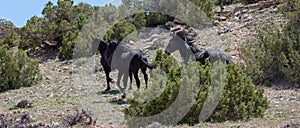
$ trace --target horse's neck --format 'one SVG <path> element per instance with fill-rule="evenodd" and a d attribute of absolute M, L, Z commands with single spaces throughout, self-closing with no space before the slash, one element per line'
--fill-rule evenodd
<path fill-rule="evenodd" d="M 98 49 L 99 52 L 102 57 L 106 54 L 107 49 L 107 45 L 105 45 L 100 42 L 100 43 L 97 49 Z"/>
<path fill-rule="evenodd" d="M 197 47 L 192 44 L 190 46 L 190 50 L 194 53 L 193 54 L 199 53 L 197 52 L 203 52 L 197 48 Z"/>
<path fill-rule="evenodd" d="M 186 63 L 187 61 L 187 60 L 191 59 L 189 58 L 194 56 L 192 56 L 193 54 L 189 48 L 184 48 L 186 49 L 179 49 L 179 52 L 181 56 L 184 60 Z"/>

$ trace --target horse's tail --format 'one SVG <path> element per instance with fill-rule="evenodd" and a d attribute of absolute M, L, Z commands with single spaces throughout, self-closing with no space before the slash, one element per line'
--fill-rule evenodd
<path fill-rule="evenodd" d="M 158 65 L 154 64 L 149 63 L 145 53 L 144 54 L 141 50 L 140 59 L 149 69 L 153 69 L 157 67 L 157 66 Z"/>
<path fill-rule="evenodd" d="M 156 64 L 152 64 L 147 61 L 148 60 L 141 59 L 143 63 L 148 67 L 146 68 L 153 69 L 157 67 L 157 65 Z"/>

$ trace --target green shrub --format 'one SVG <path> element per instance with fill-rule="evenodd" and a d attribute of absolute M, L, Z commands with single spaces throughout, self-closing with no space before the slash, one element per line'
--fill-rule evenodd
<path fill-rule="evenodd" d="M 269 103 L 267 99 L 263 94 L 264 92 L 263 88 L 259 87 L 255 87 L 250 78 L 242 73 L 242 69 L 236 65 L 232 64 L 228 64 L 226 71 L 227 70 L 225 81 L 224 89 L 220 100 L 217 106 L 212 114 L 207 121 L 214 122 L 220 122 L 228 120 L 240 120 L 244 121 L 251 118 L 263 117 L 265 111 L 268 107 Z M 208 90 L 211 85 L 212 81 L 211 81 L 214 76 L 211 71 L 210 65 L 205 65 L 200 67 L 200 72 L 204 72 L 204 74 L 202 73 L 200 77 L 201 82 L 200 83 L 200 90 L 197 97 L 200 97 L 195 102 L 191 110 L 185 117 L 181 122 L 183 123 L 187 123 L 191 125 L 198 123 L 198 117 L 203 105 L 204 101 L 208 96 Z M 213 77 L 206 77 L 211 75 Z"/>
<path fill-rule="evenodd" d="M 271 25 L 264 25 L 260 30 L 257 35 L 255 39 L 250 40 L 249 42 L 256 42 L 241 48 L 241 55 L 246 64 L 244 67 L 245 72 L 258 84 L 263 84 L 267 86 L 280 83 L 285 83 L 290 85 L 285 87 L 296 87 L 300 82 L 300 62 L 299 64 L 300 57 L 300 47 L 299 43 L 300 39 L 299 33 L 300 31 L 289 25 L 284 26 L 284 25 L 279 26 Z"/>
<path fill-rule="evenodd" d="M 206 17 L 212 18 L 213 14 L 214 2 L 213 0 L 189 0 L 201 9 L 199 10 L 201 10 L 208 16 Z"/>
<path fill-rule="evenodd" d="M 9 50 L 8 46 L 7 45 L 3 45 L 1 46 L 0 47 L 0 64 L 1 62 L 0 71 L 0 92 L 2 92 L 11 89 L 17 89 L 21 87 L 29 87 L 38 83 L 41 78 L 41 77 L 37 60 L 30 59 L 26 54 L 25 52 L 21 50 L 15 51 Z"/>
<path fill-rule="evenodd" d="M 107 40 L 114 40 L 121 41 L 127 36 L 133 32 L 137 30 L 136 29 L 135 25 L 131 23 L 127 20 L 121 20 L 116 23 L 110 28 L 109 29 L 105 34 L 107 34 L 103 37 Z"/>
<path fill-rule="evenodd" d="M 63 40 L 62 45 L 59 49 L 58 58 L 63 61 L 64 60 L 68 60 L 73 59 L 73 50 L 75 46 L 75 41 L 79 32 L 80 31 L 77 31 L 73 33 L 72 32 L 68 32 L 63 36 Z"/>
<path fill-rule="evenodd" d="M 164 25 L 166 22 L 171 21 L 174 19 L 174 18 L 166 14 L 162 14 L 154 12 L 149 12 L 149 15 L 146 16 L 146 20 L 147 24 L 146 22 L 147 27 L 156 27 L 158 25 Z"/>
<path fill-rule="evenodd" d="M 18 36 L 18 32 L 17 34 L 12 26 L 9 31 L 6 35 L 2 42 L 2 44 L 6 44 L 10 47 L 13 47 L 19 45 L 20 39 Z"/>
<path fill-rule="evenodd" d="M 280 9 L 284 15 L 288 20 L 287 24 L 277 25 L 265 25 L 261 27 L 255 39 L 250 40 L 248 41 L 252 43 L 247 44 L 244 48 L 241 48 L 241 57 L 245 60 L 246 64 L 244 68 L 245 72 L 250 75 L 254 82 L 255 80 L 257 84 L 263 84 L 268 86 L 273 85 L 281 85 L 283 82 L 284 88 L 295 88 L 299 87 L 300 81 L 300 30 L 300 4 L 298 0 L 291 0 L 286 2 L 282 5 Z"/>
<path fill-rule="evenodd" d="M 184 123 L 192 125 L 199 123 L 199 116 L 202 109 L 212 109 L 208 107 L 203 108 L 206 100 L 209 99 L 207 103 L 213 103 L 219 100 L 216 104 L 216 108 L 212 110 L 212 114 L 207 118 L 203 118 L 203 120 L 214 122 L 222 122 L 228 120 L 246 120 L 255 117 L 262 117 L 269 104 L 266 97 L 263 95 L 264 91 L 261 87 L 255 87 L 250 78 L 243 74 L 241 68 L 233 64 L 229 64 L 225 69 L 221 66 L 215 66 L 212 68 L 208 61 L 204 66 L 197 63 L 191 63 L 188 68 L 180 68 L 173 57 L 164 55 L 160 50 L 156 57 L 155 62 L 160 70 L 164 71 L 166 75 L 166 85 L 161 85 L 163 80 L 159 79 L 154 79 L 158 76 L 152 76 L 151 79 L 154 78 L 153 83 L 145 92 L 133 93 L 138 98 L 142 93 L 143 97 L 150 97 L 157 94 L 157 90 L 160 90 L 160 95 L 155 99 L 144 102 L 140 102 L 132 99 L 128 99 L 129 107 L 123 110 L 126 115 L 126 118 L 129 125 L 134 127 L 147 125 L 153 121 L 152 119 L 138 121 L 131 117 L 146 117 L 161 113 L 168 109 L 171 105 L 178 98 L 179 88 L 183 96 L 183 102 L 180 107 L 172 111 L 165 115 L 162 115 L 157 121 L 165 125 L 169 125 L 173 123 L 168 117 L 173 114 L 175 117 L 181 115 L 175 115 L 185 110 L 183 109 L 189 107 L 188 111 L 178 123 Z M 200 79 L 197 91 L 193 85 L 191 84 Z M 190 73 L 199 70 L 199 76 Z M 216 78 L 218 80 L 223 79 L 223 84 L 219 81 L 215 81 Z M 219 71 L 227 74 L 220 76 Z M 214 97 L 221 93 L 222 95 L 218 97 Z M 204 112 L 201 116 L 208 114 Z M 185 87 L 180 88 L 181 84 Z M 209 92 L 213 95 L 208 96 Z M 222 86 L 214 86 L 217 85 L 224 85 Z M 181 73 L 185 74 L 183 77 Z M 194 95 L 195 99 L 192 99 Z M 186 101 L 191 101 L 190 103 Z"/>

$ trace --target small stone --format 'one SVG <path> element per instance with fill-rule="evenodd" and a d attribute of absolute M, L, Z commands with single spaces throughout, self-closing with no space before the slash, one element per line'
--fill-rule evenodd
<path fill-rule="evenodd" d="M 217 20 L 214 20 L 213 23 L 213 25 L 217 26 L 218 25 L 221 23 Z"/>
<path fill-rule="evenodd" d="M 238 21 L 240 18 L 236 16 L 234 17 L 234 21 Z"/>
<path fill-rule="evenodd" d="M 247 14 L 246 14 L 242 16 L 242 19 L 246 19 L 250 16 Z"/>
<path fill-rule="evenodd" d="M 65 71 L 70 69 L 67 67 L 63 67 L 64 72 Z"/>
<path fill-rule="evenodd" d="M 272 8 L 274 9 L 270 10 L 270 13 L 277 12 L 279 10 L 276 8 Z"/>
<path fill-rule="evenodd" d="M 237 16 L 241 14 L 241 13 L 242 12 L 238 11 L 233 14 L 236 16 Z"/>
<path fill-rule="evenodd" d="M 224 16 L 221 16 L 217 18 L 219 19 L 217 20 L 222 21 L 224 21 L 228 18 Z"/>
<path fill-rule="evenodd" d="M 52 81 L 52 77 L 50 76 L 46 76 L 46 80 Z"/>
<path fill-rule="evenodd" d="M 9 101 L 11 99 L 9 97 L 5 97 L 5 102 Z"/>
<path fill-rule="evenodd" d="M 244 13 L 248 12 L 248 9 L 244 9 L 243 11 L 242 9 L 242 13 Z"/>

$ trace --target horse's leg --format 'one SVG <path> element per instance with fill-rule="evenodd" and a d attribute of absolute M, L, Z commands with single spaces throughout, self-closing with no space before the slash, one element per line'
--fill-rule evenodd
<path fill-rule="evenodd" d="M 108 77 L 109 82 L 114 83 L 113 79 L 109 77 L 109 74 Z M 108 68 L 107 69 L 108 74 L 112 71 L 110 70 L 112 69 Z M 109 66 L 108 65 L 108 67 L 109 67 Z"/>
<path fill-rule="evenodd" d="M 105 91 L 109 91 L 111 88 L 110 87 L 110 83 L 109 85 L 111 78 L 109 77 L 109 73 L 110 73 L 108 69 L 107 68 L 103 68 L 105 69 L 106 78 L 107 84 L 107 89 L 106 87 Z"/>
<path fill-rule="evenodd" d="M 126 95 L 125 91 L 127 87 L 128 77 L 128 73 L 125 73 L 123 77 L 123 81 L 124 87 L 122 98 L 125 98 L 126 96 Z"/>
<path fill-rule="evenodd" d="M 136 81 L 137 88 L 140 89 L 140 81 L 138 75 L 138 71 L 137 71 L 135 72 L 134 73 L 134 77 Z"/>
<path fill-rule="evenodd" d="M 142 68 L 141 70 L 144 76 L 145 84 L 146 84 L 146 88 L 147 88 L 148 82 L 148 74 L 146 72 L 147 68 L 145 67 L 146 68 Z"/>
<path fill-rule="evenodd" d="M 126 76 L 122 73 L 120 71 L 118 72 L 117 85 L 121 92 L 121 93 L 123 93 L 122 98 L 125 98 L 126 96 L 125 90 L 126 88 L 123 88 L 120 86 L 120 80 L 123 75 Z M 129 77 L 127 76 L 127 77 Z M 127 79 L 128 79 L 128 78 Z"/>
<path fill-rule="evenodd" d="M 129 74 L 130 84 L 129 90 L 132 90 L 132 74 L 133 74 L 130 70 Z"/>
<path fill-rule="evenodd" d="M 127 87 L 128 81 L 128 73 L 125 73 L 123 77 L 124 91 Z"/>
<path fill-rule="evenodd" d="M 118 72 L 118 74 L 117 83 L 116 83 L 121 92 L 123 92 L 123 88 L 120 86 L 120 81 L 123 74 L 120 72 Z"/>
<path fill-rule="evenodd" d="M 113 82 L 113 79 L 109 77 L 109 72 L 110 74 L 111 70 L 110 66 L 106 63 L 105 59 L 101 58 L 101 61 L 100 62 L 103 68 L 106 75 L 106 80 L 107 82 L 108 84 L 107 84 L 109 87 L 109 84 L 108 81 L 109 82 Z"/>

